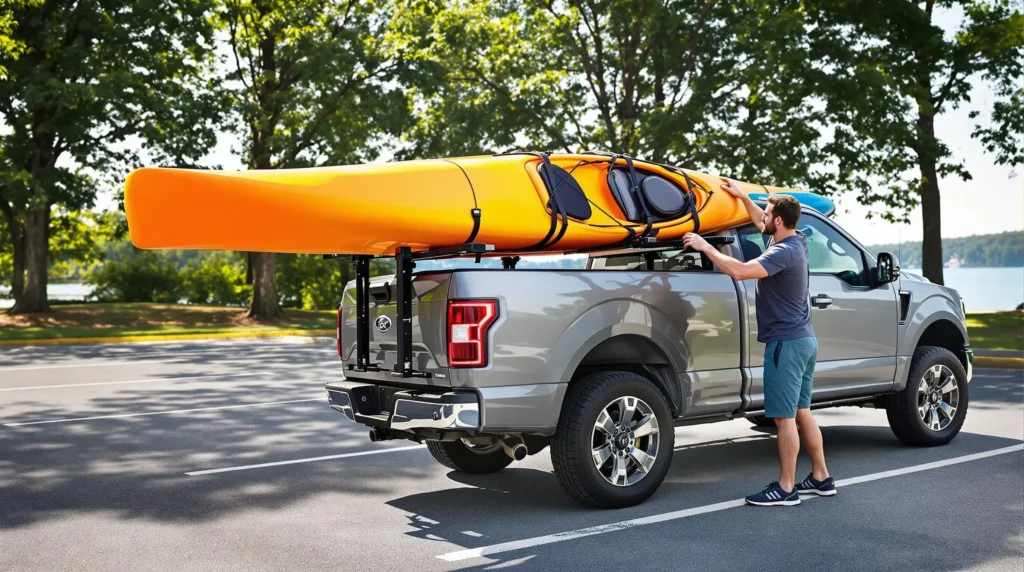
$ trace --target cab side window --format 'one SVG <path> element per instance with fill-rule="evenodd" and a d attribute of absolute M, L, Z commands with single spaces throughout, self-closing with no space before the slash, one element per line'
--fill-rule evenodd
<path fill-rule="evenodd" d="M 812 274 L 831 274 L 852 286 L 865 287 L 870 286 L 862 252 L 827 223 L 811 217 L 802 217 L 796 227 L 804 233 L 808 240 L 809 269 Z M 761 255 L 766 247 L 766 237 L 752 224 L 739 229 L 740 244 L 745 260 L 749 261 Z"/>
<path fill-rule="evenodd" d="M 852 286 L 867 287 L 869 283 L 863 253 L 854 245 L 831 226 L 824 222 L 810 217 L 802 217 L 796 227 L 806 235 L 808 243 L 810 272 L 816 274 L 832 274 Z"/>

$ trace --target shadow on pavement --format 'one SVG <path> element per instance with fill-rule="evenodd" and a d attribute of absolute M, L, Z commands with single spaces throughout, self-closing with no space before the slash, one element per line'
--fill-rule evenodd
<path fill-rule="evenodd" d="M 145 388 L 123 389 L 113 395 L 90 398 L 86 409 L 71 412 L 60 407 L 45 408 L 45 395 L 34 392 L 31 398 L 21 397 L 19 404 L 33 408 L 32 419 L 48 419 L 122 414 L 128 412 L 161 411 L 303 399 L 318 400 L 281 405 L 89 421 L 0 428 L 0 530 L 23 527 L 50 520 L 91 513 L 116 514 L 119 518 L 169 522 L 200 522 L 247 510 L 283 508 L 326 491 L 387 494 L 389 484 L 378 477 L 385 472 L 392 478 L 419 477 L 433 465 L 387 462 L 388 456 L 418 454 L 413 451 L 363 457 L 356 463 L 319 462 L 188 477 L 185 472 L 339 454 L 394 445 L 370 445 L 365 428 L 351 423 L 329 408 L 323 395 L 323 377 L 312 373 L 300 378 L 290 376 L 269 385 L 266 381 L 236 381 L 215 387 L 179 388 L 163 386 L 157 391 Z"/>
<path fill-rule="evenodd" d="M 452 543 L 464 548 L 474 548 L 590 527 L 737 499 L 760 489 L 777 476 L 776 444 L 773 435 L 754 435 L 748 438 L 719 440 L 677 447 L 669 474 L 657 492 L 643 505 L 617 510 L 595 509 L 579 504 L 563 493 L 554 474 L 530 468 L 509 468 L 494 475 L 467 475 L 451 472 L 447 476 L 464 487 L 407 496 L 387 503 L 409 514 L 409 536 Z M 946 447 L 910 448 L 898 442 L 888 427 L 834 426 L 822 428 L 830 467 L 836 479 L 865 475 L 1018 444 L 1016 440 L 964 433 Z M 513 568 L 526 570 L 593 569 L 593 561 L 611 564 L 608 560 L 572 561 L 563 556 L 570 541 L 486 557 L 493 562 L 473 569 L 478 570 Z M 727 537 L 733 527 L 745 527 L 744 518 L 731 511 L 679 520 L 665 526 L 675 527 L 683 535 L 706 527 L 707 518 L 733 519 L 720 532 Z M 646 533 L 613 533 L 597 537 L 596 543 L 614 553 L 624 541 L 632 546 Z M 948 490 L 921 491 L 928 503 L 942 503 L 950 501 Z M 914 565 L 929 569 L 927 550 Z M 912 541 L 924 547 L 931 541 L 920 532 L 910 531 L 922 537 Z M 893 563 L 880 554 L 877 567 L 885 568 Z M 438 543 L 437 554 L 453 551 L 452 547 Z M 742 546 L 727 542 L 729 551 L 742 553 Z M 842 522 L 834 522 L 838 529 L 829 529 L 828 534 L 841 534 Z M 797 470 L 809 470 L 805 454 Z M 1007 543 L 1020 531 L 1006 530 Z M 937 561 L 930 569 L 947 569 Z M 902 482 L 913 481 L 913 476 L 899 478 Z M 956 512 L 946 513 L 947 518 L 957 518 Z M 984 558 L 1005 556 L 1005 551 Z M 883 479 L 884 486 L 897 479 Z M 863 491 L 871 484 L 856 485 Z M 772 526 L 770 517 L 765 526 Z"/>

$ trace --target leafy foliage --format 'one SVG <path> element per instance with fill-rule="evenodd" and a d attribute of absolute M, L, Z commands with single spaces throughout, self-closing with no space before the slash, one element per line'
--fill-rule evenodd
<path fill-rule="evenodd" d="M 5 80 L 0 82 L 0 117 L 7 128 L 0 136 L 0 207 L 7 221 L 7 230 L 19 257 L 24 256 L 24 302 L 15 304 L 19 311 L 45 311 L 47 241 L 53 204 L 73 211 L 92 207 L 101 183 L 122 181 L 129 168 L 140 163 L 142 153 L 149 153 L 155 163 L 187 164 L 204 154 L 216 142 L 211 122 L 221 95 L 206 73 L 212 54 L 213 26 L 209 20 L 210 0 L 139 0 L 131 1 L 13 0 L 0 3 L 0 67 L 6 70 Z"/>
<path fill-rule="evenodd" d="M 829 159 L 817 142 L 824 120 L 804 70 L 813 55 L 800 2 L 684 0 L 673 2 L 645 2 L 616 0 L 551 2 L 546 0 L 511 2 L 480 0 L 441 4 L 427 0 L 410 0 L 394 23 L 414 50 L 411 59 L 417 124 L 408 135 L 403 156 L 431 156 L 502 151 L 514 146 L 567 151 L 610 150 L 693 168 L 716 170 L 737 177 L 812 188 L 824 192 L 838 190 L 832 174 L 818 167 Z"/>
<path fill-rule="evenodd" d="M 89 298 L 103 302 L 153 302 L 176 303 L 181 299 L 181 281 L 178 271 L 174 264 L 160 256 L 158 252 L 136 250 L 127 259 L 120 261 L 109 261 L 88 276 L 87 283 L 95 288 Z"/>
<path fill-rule="evenodd" d="M 231 256 L 227 253 L 215 251 L 198 262 L 194 260 L 188 263 L 181 272 L 182 294 L 186 302 L 192 304 L 208 304 L 222 306 L 245 306 L 251 295 L 251 286 L 246 283 L 244 261 L 240 255 Z"/>

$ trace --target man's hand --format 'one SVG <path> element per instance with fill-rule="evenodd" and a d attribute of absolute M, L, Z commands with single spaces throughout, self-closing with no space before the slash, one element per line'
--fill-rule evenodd
<path fill-rule="evenodd" d="M 741 189 L 736 181 L 732 179 L 724 177 L 720 177 L 724 182 L 720 187 L 727 192 L 735 198 L 742 199 L 745 195 Z"/>
<path fill-rule="evenodd" d="M 685 233 L 683 240 L 683 244 L 684 248 L 691 248 L 702 253 L 714 248 L 705 241 L 702 237 L 694 233 Z"/>
<path fill-rule="evenodd" d="M 763 266 L 757 261 L 743 262 L 722 253 L 717 249 L 709 244 L 700 236 L 694 233 L 686 233 L 683 238 L 684 248 L 691 248 L 705 254 L 720 271 L 737 280 L 742 280 L 754 278 L 763 278 L 769 276 Z"/>

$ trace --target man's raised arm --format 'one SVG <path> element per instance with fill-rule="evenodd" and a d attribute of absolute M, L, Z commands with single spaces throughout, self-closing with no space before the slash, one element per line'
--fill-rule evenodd
<path fill-rule="evenodd" d="M 764 211 L 756 204 L 752 200 L 749 196 L 742 191 L 734 180 L 723 177 L 724 182 L 721 186 L 722 189 L 741 201 L 744 205 L 752 222 L 760 231 L 764 232 L 764 220 L 763 222 Z"/>

